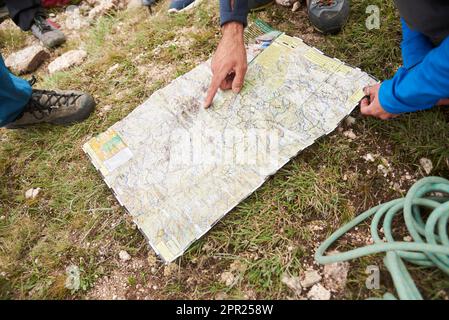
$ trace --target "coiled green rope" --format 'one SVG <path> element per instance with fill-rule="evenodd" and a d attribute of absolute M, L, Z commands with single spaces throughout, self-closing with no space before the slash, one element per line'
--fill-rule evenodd
<path fill-rule="evenodd" d="M 405 198 L 397 199 L 375 207 L 358 216 L 353 220 L 336 231 L 319 247 L 315 255 L 316 261 L 321 264 L 329 264 L 353 259 L 377 253 L 386 252 L 384 263 L 391 275 L 399 298 L 405 300 L 414 300 L 423 299 L 404 263 L 404 260 L 419 266 L 432 267 L 437 267 L 449 276 L 449 240 L 448 231 L 449 209 L 449 180 L 438 177 L 428 177 L 420 180 L 414 184 L 407 194 Z M 328 248 L 342 236 L 350 230 L 372 216 L 371 233 L 374 244 L 329 256 L 324 255 Z M 394 239 L 392 233 L 392 219 L 401 213 L 413 242 L 401 242 Z M 386 241 L 382 240 L 378 232 L 382 217 L 383 221 L 382 226 Z M 425 222 L 423 217 L 424 209 L 431 211 Z M 384 295 L 384 299 L 395 299 L 394 295 L 388 293 Z M 438 193 L 431 197 L 432 193 Z"/>

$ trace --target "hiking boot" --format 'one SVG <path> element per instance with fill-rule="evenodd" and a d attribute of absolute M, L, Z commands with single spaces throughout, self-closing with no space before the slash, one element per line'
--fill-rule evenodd
<path fill-rule="evenodd" d="M 31 30 L 34 36 L 40 40 L 46 48 L 53 48 L 58 46 L 62 44 L 66 41 L 65 35 L 48 21 L 43 15 L 37 15 L 34 19 L 34 21 L 31 27 Z"/>
<path fill-rule="evenodd" d="M 175 13 L 190 9 L 197 5 L 196 1 L 200 1 L 198 0 L 172 0 L 169 8 L 168 13 Z"/>
<path fill-rule="evenodd" d="M 248 7 L 250 11 L 257 11 L 262 10 L 273 4 L 274 0 L 248 0 Z"/>
<path fill-rule="evenodd" d="M 350 0 L 307 0 L 307 4 L 308 14 L 310 20 L 315 29 L 322 33 L 327 34 L 334 34 L 339 32 L 345 24 L 349 16 L 350 6 Z"/>
<path fill-rule="evenodd" d="M 33 89 L 32 96 L 19 117 L 13 122 L 6 125 L 5 128 L 12 129 L 20 128 L 41 123 L 48 123 L 62 125 L 68 125 L 76 122 L 80 122 L 88 117 L 94 109 L 95 105 L 94 99 L 91 95 L 77 91 L 59 91 L 41 90 Z"/>

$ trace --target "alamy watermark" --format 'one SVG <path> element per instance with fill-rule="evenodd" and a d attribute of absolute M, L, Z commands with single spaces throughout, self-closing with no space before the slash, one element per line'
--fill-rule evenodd
<path fill-rule="evenodd" d="M 380 289 L 380 270 L 378 266 L 374 265 L 371 265 L 366 268 L 365 272 L 368 276 L 366 279 L 365 284 L 367 289 L 371 290 Z"/>
<path fill-rule="evenodd" d="M 367 29 L 370 30 L 376 29 L 380 29 L 380 8 L 376 5 L 369 5 L 366 9 L 366 14 L 370 15 L 366 18 L 365 23 Z"/>

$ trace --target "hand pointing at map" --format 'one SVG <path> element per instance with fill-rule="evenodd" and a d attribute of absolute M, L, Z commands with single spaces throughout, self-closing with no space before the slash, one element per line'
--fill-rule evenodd
<path fill-rule="evenodd" d="M 222 30 L 223 36 L 213 57 L 211 66 L 213 77 L 207 93 L 207 96 L 204 105 L 206 109 L 211 105 L 216 94 L 219 88 L 222 90 L 227 90 L 232 89 L 234 93 L 239 93 L 243 86 L 245 76 L 247 69 L 247 61 L 246 52 L 244 44 L 243 33 L 244 28 L 242 24 L 237 22 L 230 22 L 223 25 Z"/>

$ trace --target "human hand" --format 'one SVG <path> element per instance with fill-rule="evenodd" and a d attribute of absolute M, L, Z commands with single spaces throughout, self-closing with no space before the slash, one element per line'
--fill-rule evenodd
<path fill-rule="evenodd" d="M 369 101 L 366 97 L 361 101 L 360 105 L 360 109 L 362 114 L 368 116 L 372 116 L 384 120 L 391 119 L 399 116 L 398 115 L 389 113 L 384 110 L 381 105 L 379 99 L 379 90 L 381 85 L 380 83 L 375 85 L 366 87 L 364 89 L 365 94 L 370 97 Z"/>
<path fill-rule="evenodd" d="M 247 60 L 243 37 L 243 32 L 244 28 L 242 24 L 237 22 L 228 22 L 222 28 L 222 38 L 213 57 L 211 66 L 213 77 L 207 93 L 207 96 L 204 103 L 205 108 L 208 108 L 212 103 L 218 89 L 227 90 L 232 89 L 234 93 L 239 93 L 243 86 L 245 76 L 247 69 Z"/>

